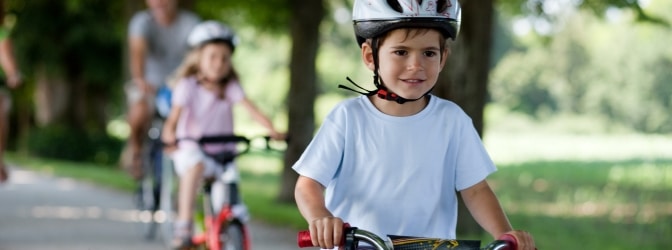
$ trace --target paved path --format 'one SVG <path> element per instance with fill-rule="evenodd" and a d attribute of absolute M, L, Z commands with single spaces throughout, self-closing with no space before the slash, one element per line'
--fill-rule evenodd
<path fill-rule="evenodd" d="M 66 178 L 55 177 L 14 167 L 11 170 L 11 178 L 9 183 L 0 184 L 0 250 L 104 250 L 111 249 L 143 250 L 166 249 L 159 239 L 152 241 L 146 241 L 139 235 L 140 225 L 132 219 L 134 213 L 130 194 L 103 188 Z M 254 220 L 250 224 L 253 249 L 269 249 L 282 250 L 297 249 L 295 241 L 295 231 L 269 226 Z"/>

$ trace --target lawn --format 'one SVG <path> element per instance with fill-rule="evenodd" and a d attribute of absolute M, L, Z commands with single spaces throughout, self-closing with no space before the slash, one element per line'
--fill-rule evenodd
<path fill-rule="evenodd" d="M 500 169 L 489 180 L 514 226 L 532 232 L 540 249 L 672 249 L 672 188 L 672 138 L 663 136 L 619 135 L 527 134 L 494 132 L 485 136 L 485 144 Z M 299 230 L 305 228 L 305 224 L 293 204 L 279 204 L 275 201 L 281 165 L 281 156 L 255 153 L 238 159 L 242 170 L 242 193 L 254 217 Z M 7 159 L 13 163 L 56 174 L 74 177 L 129 191 L 133 185 L 125 174 L 113 167 L 30 158 L 10 154 Z M 489 237 L 483 235 L 482 240 L 489 241 Z"/>

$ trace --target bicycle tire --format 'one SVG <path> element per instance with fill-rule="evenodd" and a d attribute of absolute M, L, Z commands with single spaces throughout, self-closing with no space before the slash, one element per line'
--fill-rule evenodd
<path fill-rule="evenodd" d="M 245 232 L 243 226 L 240 222 L 236 221 L 232 221 L 224 224 L 220 233 L 219 238 L 221 245 L 221 250 L 245 250 L 246 241 Z"/>

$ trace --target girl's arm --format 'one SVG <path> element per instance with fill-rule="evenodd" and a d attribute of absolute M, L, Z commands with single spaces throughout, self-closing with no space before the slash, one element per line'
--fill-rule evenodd
<path fill-rule="evenodd" d="M 161 136 L 162 141 L 170 148 L 174 147 L 176 142 L 176 132 L 177 122 L 182 111 L 182 106 L 173 106 L 171 109 L 169 114 L 164 123 L 164 126 L 162 130 Z"/>
<path fill-rule="evenodd" d="M 269 131 L 271 138 L 278 140 L 285 140 L 285 135 L 277 131 L 274 127 L 272 123 L 256 106 L 252 101 L 245 97 L 241 101 L 244 107 L 251 113 L 252 117 Z"/>
<path fill-rule="evenodd" d="M 460 192 L 467 208 L 478 223 L 489 233 L 496 239 L 501 237 L 504 234 L 510 234 L 514 236 L 518 243 L 518 249 L 536 249 L 534 241 L 531 235 L 527 232 L 513 229 L 498 200 L 488 183 L 484 180 Z"/>
<path fill-rule="evenodd" d="M 299 176 L 295 188 L 295 198 L 297 206 L 300 212 L 309 225 L 309 229 L 313 245 L 323 248 L 331 249 L 340 244 L 343 234 L 343 223 L 342 219 L 333 216 L 331 212 L 326 208 L 324 200 L 324 192 L 325 188 L 318 182 L 310 178 L 303 176 Z"/>

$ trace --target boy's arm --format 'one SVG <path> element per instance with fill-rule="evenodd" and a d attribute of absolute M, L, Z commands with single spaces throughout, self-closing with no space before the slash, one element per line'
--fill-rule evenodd
<path fill-rule="evenodd" d="M 518 249 L 536 249 L 534 241 L 531 235 L 527 232 L 513 229 L 499 202 L 494 193 L 486 181 L 484 180 L 474 185 L 461 191 L 462 198 L 467 208 L 478 223 L 489 233 L 496 239 L 501 237 L 504 234 L 511 234 L 516 238 L 518 245 Z"/>
<path fill-rule="evenodd" d="M 476 221 L 489 233 L 496 239 L 505 233 L 512 230 L 512 228 L 501 206 L 494 193 L 486 181 L 484 180 L 468 188 L 461 191 L 462 198 L 466 206 Z"/>
<path fill-rule="evenodd" d="M 312 242 L 314 246 L 318 246 L 330 249 L 340 245 L 343 233 L 343 221 L 339 218 L 333 216 L 330 211 L 326 208 L 324 200 L 324 192 L 325 188 L 318 182 L 310 178 L 303 176 L 299 176 L 295 189 L 295 197 L 298 208 L 304 218 L 308 223 Z"/>

